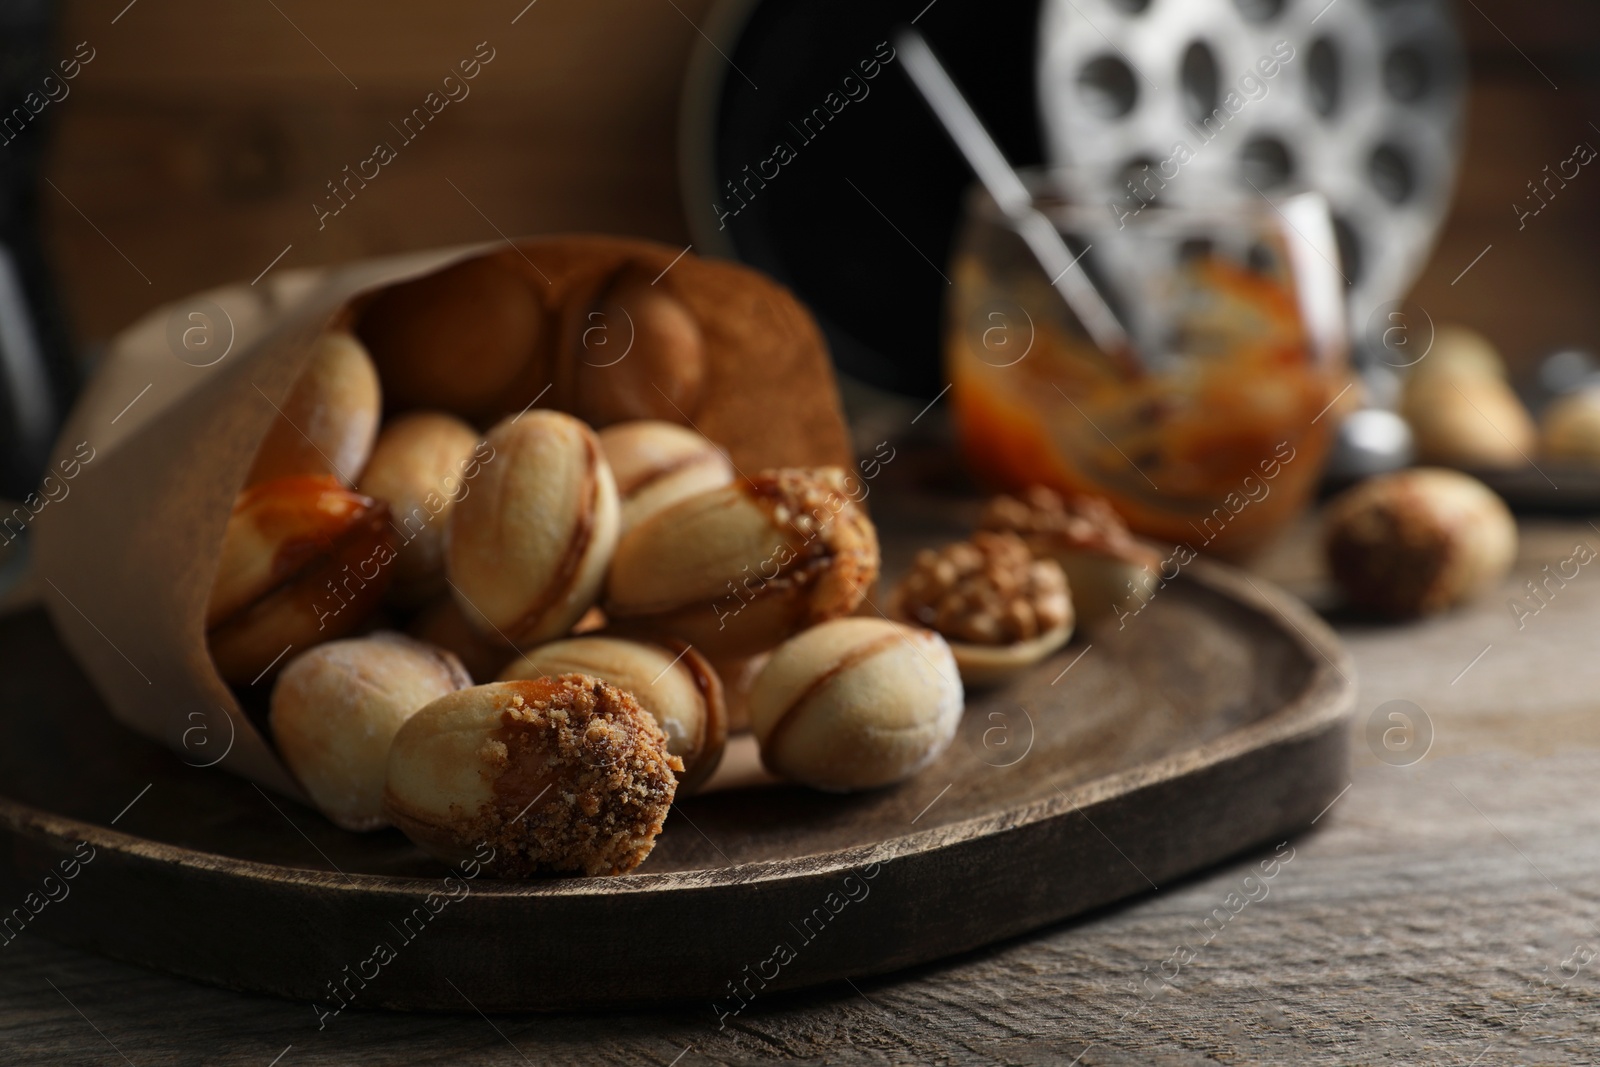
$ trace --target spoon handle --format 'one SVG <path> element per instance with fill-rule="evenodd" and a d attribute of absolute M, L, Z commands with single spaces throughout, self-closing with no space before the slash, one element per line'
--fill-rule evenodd
<path fill-rule="evenodd" d="M 1131 359 L 1132 349 L 1128 334 L 1084 270 L 1073 270 L 1076 260 L 1056 226 L 1034 205 L 1034 199 L 920 33 L 911 27 L 903 27 L 895 33 L 895 46 L 913 83 L 1004 216 L 1013 224 L 1060 294 L 1096 343 L 1108 355 Z"/>

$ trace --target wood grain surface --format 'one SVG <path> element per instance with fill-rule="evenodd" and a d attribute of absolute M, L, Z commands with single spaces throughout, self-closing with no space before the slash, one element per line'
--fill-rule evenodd
<path fill-rule="evenodd" d="M 1090 917 L 935 966 L 758 1001 L 725 1029 L 699 1004 L 646 1012 L 548 1016 L 480 1015 L 464 999 L 455 1017 L 348 1011 L 321 1030 L 307 1005 L 225 992 L 132 968 L 26 934 L 3 948 L 9 963 L 0 974 L 0 1057 L 24 1064 L 256 1064 L 481 1064 L 1008 1063 L 1153 1064 L 1248 1063 L 1588 1063 L 1600 1041 L 1600 982 L 1584 952 L 1600 949 L 1600 794 L 1600 663 L 1593 637 L 1600 620 L 1600 574 L 1587 568 L 1519 631 L 1506 601 L 1546 564 L 1566 558 L 1580 539 L 1600 549 L 1600 535 L 1585 522 L 1526 524 L 1518 571 L 1498 594 L 1444 619 L 1394 628 L 1334 617 L 1361 675 L 1352 786 L 1309 833 L 1296 836 L 1265 896 L 1243 883 L 1276 853 L 1271 848 Z M 1412 700 L 1426 711 L 1436 734 L 1428 756 L 1409 768 L 1380 763 L 1365 744 L 1365 717 L 1389 699 Z M 1318 602 L 1327 602 L 1308 536 L 1301 535 L 1260 564 L 1263 572 Z M 1214 917 L 1232 892 L 1258 897 L 1222 924 Z M 1180 945 L 1195 952 L 1176 972 L 1169 960 Z"/>
<path fill-rule="evenodd" d="M 838 797 L 782 785 L 690 797 L 676 806 L 649 859 L 628 878 L 495 881 L 433 863 L 395 831 L 355 835 L 212 765 L 223 755 L 223 726 L 198 715 L 179 753 L 165 751 L 112 721 L 40 611 L 0 618 L 0 898 L 22 898 L 30 911 L 0 912 L 0 939 L 28 932 L 229 987 L 298 999 L 335 1018 L 347 1005 L 450 1011 L 463 996 L 486 1010 L 595 1008 L 694 1000 L 735 1021 L 753 998 L 908 966 L 972 949 L 1121 899 L 1307 826 L 1338 795 L 1348 775 L 1344 728 L 1352 695 L 1348 659 L 1324 626 L 1301 605 L 1228 568 L 1197 560 L 1121 627 L 1108 622 L 1004 684 L 971 691 L 956 743 L 919 775 L 897 787 Z M 960 531 L 926 521 L 887 536 L 891 569 L 916 546 Z M 976 502 L 922 500 L 952 522 Z M 33 890 L 64 904 L 53 912 Z"/>

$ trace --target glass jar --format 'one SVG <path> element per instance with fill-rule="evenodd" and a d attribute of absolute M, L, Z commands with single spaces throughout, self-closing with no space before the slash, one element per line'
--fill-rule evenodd
<path fill-rule="evenodd" d="M 1136 532 L 1201 551 L 1236 557 L 1263 543 L 1302 510 L 1315 487 L 1341 412 L 1330 410 L 1349 384 L 1343 290 L 1326 211 L 1314 198 L 1301 197 L 1287 212 L 1262 199 L 1213 207 L 1144 205 L 1139 211 L 1067 202 L 1057 191 L 1067 179 L 1029 174 L 1037 205 L 1056 225 L 1079 260 L 1072 270 L 1087 270 L 1133 337 L 1130 351 L 1105 353 L 1094 344 L 1008 221 L 979 187 L 972 190 L 952 258 L 946 340 L 953 415 L 963 451 L 975 474 L 995 488 L 1017 490 L 1035 484 L 1107 497 Z"/>

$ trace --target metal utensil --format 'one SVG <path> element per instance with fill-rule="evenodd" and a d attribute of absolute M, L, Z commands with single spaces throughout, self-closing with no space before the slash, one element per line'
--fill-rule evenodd
<path fill-rule="evenodd" d="M 1137 361 L 1128 333 L 1085 271 L 1072 269 L 1078 263 L 1056 226 L 1036 207 L 1032 196 L 919 32 L 907 26 L 895 32 L 895 47 L 912 82 L 1005 217 L 1011 222 L 1056 288 L 1098 347 L 1115 358 Z"/>
<path fill-rule="evenodd" d="M 1297 186 L 1315 189 L 1329 198 L 1347 279 L 1350 330 L 1359 331 L 1376 309 L 1405 296 L 1428 259 L 1449 208 L 1463 143 L 1467 67 L 1456 12 L 1471 9 L 1443 0 L 1391 0 L 1350 3 L 1219 0 L 1149 3 L 1126 0 L 1043 0 L 1039 14 L 1037 86 L 1046 157 L 1051 165 L 1071 166 L 1090 192 L 1118 205 L 1139 206 L 1127 180 L 1150 174 L 1169 203 L 1214 196 L 1218 184 L 1245 201 Z"/>

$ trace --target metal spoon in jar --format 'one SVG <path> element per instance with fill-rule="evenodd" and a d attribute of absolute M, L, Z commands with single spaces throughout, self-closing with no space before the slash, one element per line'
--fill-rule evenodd
<path fill-rule="evenodd" d="M 895 45 L 913 83 L 999 209 L 1017 231 L 1096 345 L 1111 358 L 1138 366 L 1138 356 L 1122 323 L 1083 269 L 1073 270 L 1076 260 L 1056 226 L 1034 204 L 1034 199 L 919 32 L 907 26 L 895 32 Z"/>

